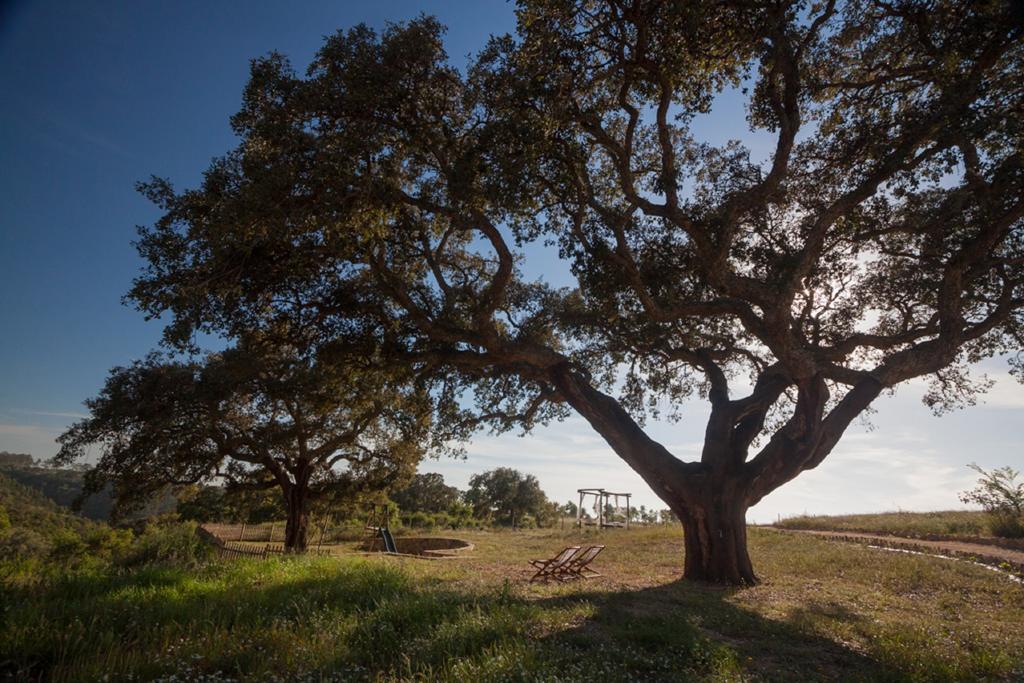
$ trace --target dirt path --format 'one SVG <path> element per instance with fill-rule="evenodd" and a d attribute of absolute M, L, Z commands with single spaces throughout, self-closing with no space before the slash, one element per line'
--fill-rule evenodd
<path fill-rule="evenodd" d="M 1003 548 L 996 546 L 955 541 L 937 541 L 858 532 L 785 529 L 774 527 L 764 527 L 780 532 L 814 535 L 833 540 L 859 543 L 889 548 L 901 549 L 967 559 L 995 566 L 1008 563 L 1014 567 L 1018 573 L 1024 573 L 1024 552 Z"/>

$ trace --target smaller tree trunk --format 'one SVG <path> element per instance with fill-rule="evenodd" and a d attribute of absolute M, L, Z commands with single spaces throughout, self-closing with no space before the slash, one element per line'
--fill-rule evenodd
<path fill-rule="evenodd" d="M 309 517 L 308 508 L 307 491 L 299 486 L 293 486 L 285 496 L 287 511 L 287 519 L 284 544 L 286 552 L 303 553 L 307 550 L 307 537 Z"/>
<path fill-rule="evenodd" d="M 691 580 L 732 585 L 753 585 L 759 582 L 753 570 L 747 547 L 745 514 L 747 509 L 744 501 L 729 497 L 729 499 L 716 498 L 704 505 L 672 506 L 684 526 L 685 564 L 684 577 Z"/>

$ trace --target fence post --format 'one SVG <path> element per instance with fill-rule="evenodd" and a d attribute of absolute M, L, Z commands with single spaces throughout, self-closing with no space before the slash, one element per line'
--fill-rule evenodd
<path fill-rule="evenodd" d="M 244 538 L 245 529 L 246 525 L 244 521 L 241 525 L 239 536 L 239 541 L 242 541 Z"/>

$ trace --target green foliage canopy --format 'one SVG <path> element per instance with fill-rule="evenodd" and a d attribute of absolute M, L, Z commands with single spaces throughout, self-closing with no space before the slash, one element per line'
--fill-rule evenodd
<path fill-rule="evenodd" d="M 535 522 L 542 521 L 553 513 L 552 507 L 534 475 L 525 475 L 517 470 L 506 467 L 500 467 L 471 477 L 465 497 L 466 502 L 473 506 L 474 515 L 480 519 L 490 519 L 499 524 L 509 525 L 516 524 L 522 525 L 529 515 Z"/>
<path fill-rule="evenodd" d="M 257 60 L 233 125 L 241 144 L 210 167 L 200 188 L 179 193 L 159 179 L 142 188 L 165 212 L 138 242 L 147 267 L 129 296 L 151 316 L 170 314 L 166 340 L 186 347 L 197 330 L 232 335 L 300 316 L 339 349 L 377 353 L 432 380 L 438 413 L 452 426 L 485 421 L 500 430 L 579 412 L 705 545 L 687 547 L 688 575 L 735 582 L 756 580 L 745 556 L 744 512 L 769 492 L 826 459 L 849 425 L 884 391 L 918 376 L 932 381 L 927 401 L 938 411 L 971 401 L 984 384 L 969 379 L 970 364 L 1024 347 L 1024 175 L 1021 130 L 1024 95 L 1020 3 L 862 0 L 782 3 L 522 0 L 517 35 L 496 37 L 463 74 L 448 63 L 438 22 L 425 17 L 378 33 L 362 26 L 329 37 L 303 77 L 279 54 Z M 643 432 L 644 414 L 697 394 L 711 406 L 701 458 L 685 463 Z M 745 98 L 750 129 L 775 138 L 770 159 L 760 164 L 739 142 L 716 146 L 697 139 L 695 124 L 727 90 Z M 528 245 L 557 249 L 576 281 L 563 291 L 523 277 L 519 265 Z"/>
<path fill-rule="evenodd" d="M 210 356 L 203 362 L 170 360 L 154 354 L 130 366 L 113 369 L 100 396 L 86 402 L 92 416 L 76 423 L 60 437 L 61 449 L 54 460 L 63 464 L 81 459 L 93 443 L 102 448 L 99 462 L 86 474 L 86 492 L 96 491 L 112 481 L 118 506 L 131 509 L 169 485 L 180 487 L 222 481 L 231 489 L 282 489 L 289 512 L 304 515 L 308 501 L 342 499 L 368 489 L 378 490 L 410 476 L 430 439 L 430 405 L 414 387 L 370 367 L 321 363 L 317 355 L 304 355 L 292 346 L 247 338 L 232 348 Z"/>
<path fill-rule="evenodd" d="M 391 500 L 398 505 L 400 510 L 404 512 L 422 512 L 433 513 L 446 512 L 460 500 L 460 491 L 455 487 L 446 485 L 443 476 L 437 473 L 417 473 L 406 485 L 392 492 L 390 496 Z"/>

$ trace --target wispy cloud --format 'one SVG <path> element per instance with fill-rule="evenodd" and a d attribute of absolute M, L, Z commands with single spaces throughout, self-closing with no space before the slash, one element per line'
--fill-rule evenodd
<path fill-rule="evenodd" d="M 972 372 L 972 378 L 981 380 L 983 376 L 992 381 L 993 385 L 985 392 L 978 394 L 977 401 L 979 407 L 998 409 L 1024 409 L 1024 385 L 1003 369 L 993 369 L 992 361 L 987 365 L 983 365 Z M 920 400 L 928 389 L 928 377 L 912 379 L 900 387 L 905 396 Z"/>
<path fill-rule="evenodd" d="M 70 418 L 75 419 L 81 419 L 89 417 L 89 415 L 81 412 L 63 412 L 14 410 L 13 413 L 24 415 L 50 417 Z"/>
<path fill-rule="evenodd" d="M 904 510 L 924 511 L 963 508 L 957 494 L 972 485 L 974 477 L 964 466 L 950 462 L 947 454 L 935 446 L 925 435 L 908 430 L 898 433 L 848 434 L 821 467 L 803 474 L 771 494 L 750 512 L 750 518 L 762 522 L 774 521 L 778 517 L 806 512 L 812 514 L 834 514 Z"/>
<path fill-rule="evenodd" d="M 50 419 L 51 415 L 45 412 L 38 413 L 31 411 L 9 411 L 6 415 L 0 412 L 0 451 L 5 451 L 30 454 L 38 459 L 48 458 L 56 454 L 58 447 L 56 440 L 64 428 L 67 418 L 58 414 L 52 417 L 60 417 L 61 423 L 56 423 Z M 27 419 L 22 419 L 19 415 L 25 415 Z"/>
<path fill-rule="evenodd" d="M 56 454 L 58 447 L 56 439 L 61 430 L 54 429 L 32 424 L 6 423 L 0 423 L 0 450 L 19 453 L 28 453 L 38 459 L 48 458 Z"/>
<path fill-rule="evenodd" d="M 982 396 L 980 401 L 985 407 L 997 409 L 1024 409 L 1024 386 L 1016 378 L 1005 372 L 999 373 L 988 373 L 989 378 L 996 382 L 987 393 Z"/>
<path fill-rule="evenodd" d="M 0 437 L 5 436 L 28 438 L 42 437 L 56 434 L 52 430 L 48 430 L 37 425 L 15 424 L 0 424 Z"/>

